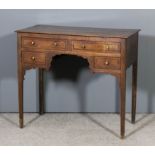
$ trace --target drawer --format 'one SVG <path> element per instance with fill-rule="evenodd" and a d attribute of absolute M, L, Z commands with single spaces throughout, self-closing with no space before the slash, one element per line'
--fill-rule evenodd
<path fill-rule="evenodd" d="M 98 69 L 106 69 L 119 70 L 120 68 L 120 58 L 116 57 L 95 57 L 94 60 L 94 67 Z"/>
<path fill-rule="evenodd" d="M 120 43 L 112 42 L 103 42 L 87 41 L 73 41 L 72 44 L 72 49 L 75 50 L 87 51 L 91 51 L 106 52 L 120 52 Z"/>
<path fill-rule="evenodd" d="M 67 42 L 66 40 L 52 39 L 48 38 L 50 39 L 46 38 L 48 39 L 44 38 L 35 38 L 23 37 L 22 40 L 22 47 L 25 48 L 32 48 L 36 49 L 51 50 L 65 50 L 67 46 Z"/>
<path fill-rule="evenodd" d="M 36 65 L 39 64 L 44 65 L 46 62 L 46 55 L 43 53 L 28 52 L 23 52 L 22 57 L 23 62 L 26 64 L 33 64 L 31 65 L 36 64 Z"/>

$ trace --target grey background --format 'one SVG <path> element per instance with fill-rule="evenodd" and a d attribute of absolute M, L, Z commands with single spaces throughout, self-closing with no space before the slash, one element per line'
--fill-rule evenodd
<path fill-rule="evenodd" d="M 50 24 L 57 25 L 80 26 L 100 27 L 121 28 L 136 28 L 141 29 L 139 41 L 139 56 L 138 79 L 138 89 L 137 104 L 138 102 L 137 111 L 140 112 L 155 112 L 155 70 L 154 66 L 155 62 L 155 10 L 0 10 L 0 89 L 0 112 L 18 112 L 17 82 L 17 73 L 16 35 L 15 30 L 30 26 L 37 24 Z M 93 75 L 85 66 L 86 62 L 82 59 L 79 59 L 75 57 L 60 58 L 55 60 L 54 68 L 55 72 L 51 71 L 45 74 L 45 81 L 46 111 L 49 112 L 80 112 L 84 111 L 89 112 L 117 112 L 119 108 L 119 95 L 117 83 L 115 77 L 104 74 L 97 74 Z M 34 112 L 38 111 L 38 92 L 37 73 L 34 69 L 26 72 L 26 79 L 24 83 L 25 86 L 24 91 L 24 108 L 26 112 Z M 131 107 L 131 67 L 127 72 L 127 103 L 126 108 L 129 113 Z M 57 73 L 60 74 L 60 78 L 54 78 Z M 77 80 L 73 81 L 75 73 Z M 79 66 L 76 64 L 82 64 Z"/>

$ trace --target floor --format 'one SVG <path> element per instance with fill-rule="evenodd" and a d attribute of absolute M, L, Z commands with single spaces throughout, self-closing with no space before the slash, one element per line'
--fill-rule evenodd
<path fill-rule="evenodd" d="M 75 113 L 48 113 L 41 116 L 35 113 L 27 113 L 23 116 L 25 116 L 25 126 L 22 130 L 18 126 L 18 113 L 0 113 L 0 145 L 32 145 L 41 145 L 45 146 L 54 145 L 60 145 L 58 146 L 67 145 L 71 146 L 80 145 L 125 145 L 155 145 L 155 114 L 137 114 L 137 121 L 135 125 L 130 123 L 130 114 L 126 114 L 126 136 L 124 140 L 119 139 L 119 114 L 112 114 L 90 113 L 85 114 Z"/>

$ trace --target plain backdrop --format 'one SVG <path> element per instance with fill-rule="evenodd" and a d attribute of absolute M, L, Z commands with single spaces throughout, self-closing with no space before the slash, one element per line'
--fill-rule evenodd
<path fill-rule="evenodd" d="M 73 26 L 99 27 L 104 28 L 104 27 L 111 28 L 128 28 L 141 29 L 139 40 L 138 86 L 137 99 L 137 112 L 155 112 L 155 29 L 155 23 L 154 19 L 155 15 L 155 10 L 0 10 L 0 22 L 1 20 L 0 29 L 0 112 L 18 112 L 18 100 L 17 77 L 17 51 L 16 53 L 17 43 L 15 30 L 38 24 L 60 25 Z M 45 72 L 45 94 L 46 112 L 119 112 L 119 89 L 115 77 L 105 74 L 92 74 L 88 69 L 87 62 L 81 58 L 68 56 L 56 57 L 52 64 L 53 68 L 49 72 Z M 38 112 L 38 72 L 35 70 L 30 70 L 26 72 L 24 84 L 24 112 Z M 126 110 L 130 113 L 131 105 L 131 68 L 129 68 L 127 72 L 127 95 Z"/>

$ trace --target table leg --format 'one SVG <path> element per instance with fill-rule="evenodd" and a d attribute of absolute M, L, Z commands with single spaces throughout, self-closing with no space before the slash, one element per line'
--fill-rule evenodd
<path fill-rule="evenodd" d="M 125 102 L 126 98 L 126 72 L 122 73 L 121 73 L 119 81 L 120 87 L 120 132 L 121 138 L 124 138 L 125 134 L 125 104 L 126 100 Z"/>
<path fill-rule="evenodd" d="M 18 75 L 18 93 L 19 107 L 19 124 L 20 128 L 23 128 L 24 121 L 23 120 L 23 85 L 24 75 L 24 71 L 21 64 L 19 64 Z"/>
<path fill-rule="evenodd" d="M 136 100 L 137 86 L 137 61 L 133 64 L 132 73 L 132 112 L 131 119 L 132 123 L 135 123 L 136 109 Z"/>
<path fill-rule="evenodd" d="M 44 70 L 43 69 L 39 69 L 39 112 L 41 116 L 44 112 Z"/>

